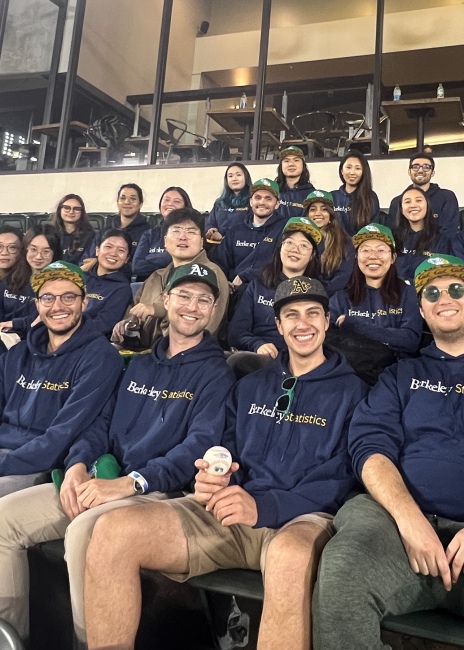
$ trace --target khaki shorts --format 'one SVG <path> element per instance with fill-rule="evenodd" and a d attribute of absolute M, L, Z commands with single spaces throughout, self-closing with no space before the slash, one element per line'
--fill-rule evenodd
<path fill-rule="evenodd" d="M 305 514 L 295 518 L 279 529 L 263 528 L 254 528 L 244 525 L 223 526 L 211 512 L 207 512 L 205 506 L 197 502 L 193 494 L 189 496 L 164 502 L 175 510 L 180 518 L 187 541 L 189 556 L 189 567 L 188 574 L 178 574 L 164 573 L 170 578 L 179 582 L 183 582 L 194 576 L 202 575 L 220 569 L 241 568 L 264 571 L 266 551 L 272 539 L 282 531 L 296 523 L 305 522 L 318 526 L 332 538 L 334 531 L 332 523 L 333 516 L 326 513 L 317 513 Z"/>

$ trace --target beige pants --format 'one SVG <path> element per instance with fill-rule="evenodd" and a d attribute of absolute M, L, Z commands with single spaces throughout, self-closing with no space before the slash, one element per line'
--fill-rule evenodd
<path fill-rule="evenodd" d="M 0 616 L 14 626 L 21 638 L 27 639 L 29 634 L 29 570 L 26 549 L 38 543 L 59 539 L 65 537 L 66 559 L 68 567 L 74 624 L 79 639 L 85 641 L 84 594 L 84 579 L 86 554 L 94 526 L 99 516 L 113 509 L 169 498 L 163 493 L 151 493 L 147 495 L 135 495 L 129 498 L 108 503 L 86 511 L 71 522 L 62 509 L 54 485 L 44 484 L 25 489 L 0 499 Z"/>

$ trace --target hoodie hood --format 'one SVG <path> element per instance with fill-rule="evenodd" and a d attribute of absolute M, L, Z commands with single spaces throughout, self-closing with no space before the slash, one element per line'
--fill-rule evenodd
<path fill-rule="evenodd" d="M 48 354 L 47 349 L 49 338 L 48 330 L 44 324 L 40 323 L 29 331 L 27 337 L 27 344 L 29 351 L 32 355 L 36 355 L 44 357 L 49 356 L 62 356 L 79 349 L 83 346 L 95 340 L 100 335 L 95 329 L 90 319 L 84 314 L 80 325 L 70 338 L 64 343 L 51 355 Z"/>

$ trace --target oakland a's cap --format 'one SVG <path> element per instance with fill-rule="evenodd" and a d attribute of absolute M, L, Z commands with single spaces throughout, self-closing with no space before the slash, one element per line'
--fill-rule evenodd
<path fill-rule="evenodd" d="M 303 150 L 296 146 L 293 145 L 286 147 L 279 152 L 279 158 L 281 161 L 286 157 L 291 155 L 296 156 L 304 160 L 305 156 Z"/>
<path fill-rule="evenodd" d="M 197 263 L 190 263 L 174 268 L 170 274 L 166 285 L 165 292 L 167 293 L 176 286 L 185 282 L 201 282 L 207 284 L 212 290 L 216 298 L 219 296 L 219 289 L 215 272 L 210 268 Z"/>
<path fill-rule="evenodd" d="M 329 305 L 329 300 L 326 292 L 323 286 L 319 280 L 314 279 L 303 276 L 298 276 L 286 280 L 280 283 L 276 289 L 274 301 L 274 311 L 278 317 L 281 307 L 285 304 L 297 300 L 313 300 L 322 304 L 326 311 Z"/>
<path fill-rule="evenodd" d="M 279 187 L 277 183 L 267 178 L 263 178 L 253 183 L 250 189 L 250 194 L 253 195 L 256 191 L 260 190 L 264 190 L 268 191 L 274 195 L 278 199 L 280 198 Z"/>
<path fill-rule="evenodd" d="M 86 284 L 84 273 L 80 267 L 68 262 L 59 260 L 48 265 L 33 275 L 31 276 L 30 283 L 35 294 L 37 294 L 44 283 L 50 280 L 68 280 L 72 282 L 80 288 L 85 294 Z"/>
<path fill-rule="evenodd" d="M 318 202 L 325 203 L 329 205 L 333 208 L 334 205 L 332 193 L 322 190 L 315 190 L 309 194 L 303 202 L 303 206 L 306 210 L 312 203 Z"/>
<path fill-rule="evenodd" d="M 438 277 L 448 276 L 453 277 L 457 277 L 464 280 L 464 260 L 460 258 L 448 255 L 433 255 L 420 264 L 416 269 L 414 279 L 416 292 L 420 293 L 426 284 Z"/>

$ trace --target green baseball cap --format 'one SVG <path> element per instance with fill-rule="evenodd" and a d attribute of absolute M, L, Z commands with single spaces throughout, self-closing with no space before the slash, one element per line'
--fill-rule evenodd
<path fill-rule="evenodd" d="M 437 254 L 430 257 L 421 263 L 416 269 L 414 277 L 414 282 L 417 293 L 420 293 L 426 284 L 438 277 L 448 276 L 453 277 L 457 277 L 464 280 L 464 260 L 460 258 L 448 255 Z"/>
<path fill-rule="evenodd" d="M 278 317 L 281 307 L 285 304 L 297 300 L 312 300 L 318 302 L 323 305 L 324 309 L 327 310 L 329 306 L 329 298 L 322 284 L 319 280 L 306 277 L 307 276 L 296 276 L 280 283 L 276 289 L 274 301 L 274 312 Z"/>
<path fill-rule="evenodd" d="M 308 234 L 317 246 L 321 241 L 323 236 L 321 231 L 314 221 L 307 217 L 293 217 L 289 219 L 284 227 L 283 232 L 284 233 L 291 231 L 299 231 Z"/>
<path fill-rule="evenodd" d="M 48 265 L 33 275 L 31 276 L 30 283 L 35 294 L 37 294 L 44 283 L 50 280 L 68 280 L 72 282 L 81 289 L 84 294 L 86 290 L 86 282 L 84 273 L 80 267 L 71 263 L 65 261 L 59 260 Z"/>
<path fill-rule="evenodd" d="M 315 190 L 309 194 L 304 201 L 303 205 L 306 210 L 312 203 L 319 202 L 325 203 L 329 205 L 333 208 L 334 203 L 333 200 L 333 195 L 329 192 L 322 190 Z"/>
<path fill-rule="evenodd" d="M 165 290 L 165 293 L 169 293 L 169 291 L 180 284 L 186 282 L 201 282 L 209 286 L 212 290 L 216 298 L 219 296 L 219 289 L 216 274 L 212 269 L 203 265 L 196 263 L 190 263 L 174 268 L 171 272 L 168 279 Z"/>
<path fill-rule="evenodd" d="M 383 241 L 387 244 L 394 250 L 395 248 L 395 242 L 392 231 L 387 227 L 373 222 L 360 229 L 356 235 L 352 239 L 355 248 L 357 248 L 365 241 L 372 239 Z"/>
<path fill-rule="evenodd" d="M 250 189 L 250 194 L 253 195 L 256 191 L 261 190 L 265 190 L 271 192 L 278 200 L 280 197 L 279 187 L 276 182 L 266 178 L 257 181 L 253 183 Z"/>
<path fill-rule="evenodd" d="M 286 147 L 279 152 L 279 158 L 281 162 L 286 156 L 292 155 L 296 156 L 300 158 L 304 161 L 305 157 L 303 150 L 300 148 L 294 145 Z"/>

